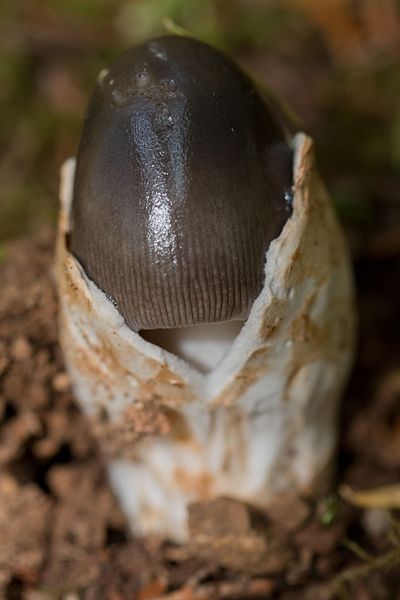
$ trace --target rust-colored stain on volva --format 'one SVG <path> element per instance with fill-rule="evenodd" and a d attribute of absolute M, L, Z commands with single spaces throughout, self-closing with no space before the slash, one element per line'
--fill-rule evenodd
<path fill-rule="evenodd" d="M 280 324 L 283 318 L 283 313 L 288 300 L 284 300 L 274 297 L 270 305 L 266 311 L 263 318 L 260 329 L 260 334 L 263 340 L 266 340 L 271 338 L 278 333 Z"/>
<path fill-rule="evenodd" d="M 99 355 L 100 361 L 105 362 L 109 371 L 114 374 L 115 377 L 124 378 L 125 372 L 124 368 L 122 367 L 114 348 L 113 344 L 109 342 L 107 337 L 101 334 L 100 340 L 101 346 L 96 349 Z"/>
<path fill-rule="evenodd" d="M 135 397 L 142 402 L 153 402 L 159 405 L 164 405 L 174 409 L 192 400 L 192 397 L 186 388 L 183 389 L 175 388 L 171 386 L 162 386 L 158 381 L 156 375 L 153 379 L 145 381 L 146 382 L 141 381 L 137 389 L 135 389 Z"/>
<path fill-rule="evenodd" d="M 102 452 L 106 455 L 108 459 L 135 459 L 137 454 L 137 442 L 147 436 L 167 436 L 171 434 L 171 428 L 169 419 L 166 413 L 160 410 L 158 406 L 152 405 L 145 405 L 140 402 L 135 402 L 128 406 L 118 420 L 114 421 L 109 420 L 107 413 L 104 409 L 99 409 L 98 417 L 90 417 L 92 430 L 99 441 L 101 445 Z"/>
<path fill-rule="evenodd" d="M 118 423 L 111 423 L 100 418 L 92 417 L 89 418 L 90 426 L 92 432 L 98 441 L 101 452 L 107 460 L 120 459 L 125 459 L 134 461 L 138 459 L 138 448 L 137 443 L 141 436 L 131 428 L 129 429 L 126 424 Z"/>
<path fill-rule="evenodd" d="M 309 341 L 310 337 L 310 319 L 308 314 L 303 314 L 293 321 L 290 328 L 290 340 L 300 343 L 305 343 Z"/>
<path fill-rule="evenodd" d="M 174 471 L 173 479 L 174 479 L 178 488 L 189 494 L 193 494 L 193 497 L 204 499 L 211 497 L 214 484 L 214 478 L 207 472 L 194 473 L 186 470 L 181 467 L 177 467 Z"/>
<path fill-rule="evenodd" d="M 106 385 L 112 385 L 112 377 L 108 377 L 107 372 L 99 366 L 98 360 L 93 360 L 93 353 L 87 351 L 87 348 L 75 345 L 73 351 L 70 351 L 67 346 L 66 353 L 71 363 L 81 371 L 83 371 L 90 377 L 92 381 L 100 381 Z M 68 334 L 67 343 L 70 341 L 74 341 Z"/>
<path fill-rule="evenodd" d="M 246 472 L 246 466 L 249 444 L 247 437 L 247 427 L 248 415 L 239 407 L 232 407 L 227 416 L 226 440 L 227 440 L 222 466 L 222 471 L 226 474 L 233 472 L 237 472 L 239 470 L 244 473 Z"/>
<path fill-rule="evenodd" d="M 57 251 L 59 255 L 60 269 L 64 272 L 60 276 L 62 290 L 66 295 L 70 305 L 84 305 L 88 312 L 92 312 L 93 309 L 91 299 L 84 291 L 81 284 L 80 286 L 75 280 L 76 276 L 77 266 L 73 261 L 74 259 L 70 256 L 68 256 L 65 246 L 65 239 L 60 243 Z"/>
<path fill-rule="evenodd" d="M 241 398 L 254 383 L 267 372 L 269 367 L 267 357 L 271 350 L 267 347 L 259 347 L 250 355 L 242 369 L 236 374 L 234 378 L 213 401 L 213 406 L 224 406 L 226 407 L 233 406 L 239 398 Z"/>
<path fill-rule="evenodd" d="M 156 377 L 156 381 L 157 389 L 166 392 L 166 398 L 170 394 L 172 394 L 174 401 L 185 402 L 189 402 L 195 399 L 194 395 L 187 384 L 176 374 L 172 372 L 170 368 L 164 363 L 159 370 Z"/>
<path fill-rule="evenodd" d="M 188 426 L 185 418 L 181 413 L 176 410 L 172 409 L 168 407 L 164 407 L 163 412 L 168 422 L 170 430 L 170 436 L 175 440 L 181 442 L 186 441 L 191 439 L 192 435 Z"/>

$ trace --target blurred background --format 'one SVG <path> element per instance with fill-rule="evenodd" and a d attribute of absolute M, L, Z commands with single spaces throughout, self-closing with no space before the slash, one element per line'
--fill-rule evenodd
<path fill-rule="evenodd" d="M 315 138 L 319 164 L 333 196 L 338 212 L 346 224 L 355 253 L 392 255 L 400 252 L 399 190 L 400 184 L 400 8 L 395 0 L 0 0 L 0 104 L 0 241 L 33 230 L 43 221 L 53 221 L 56 215 L 59 168 L 65 159 L 76 152 L 84 112 L 99 70 L 125 48 L 164 32 L 163 21 L 167 18 L 188 29 L 202 39 L 223 48 L 290 105 L 301 121 L 301 127 Z"/>

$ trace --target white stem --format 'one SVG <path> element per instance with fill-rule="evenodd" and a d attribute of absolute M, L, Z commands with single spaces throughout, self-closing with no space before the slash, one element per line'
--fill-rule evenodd
<path fill-rule="evenodd" d="M 147 331 L 141 331 L 140 333 L 143 338 L 149 342 L 156 345 L 181 358 L 199 371 L 204 374 L 211 372 L 220 362 L 227 353 L 241 329 L 243 325 L 243 321 L 229 321 L 231 322 L 204 324 L 181 328 Z"/>

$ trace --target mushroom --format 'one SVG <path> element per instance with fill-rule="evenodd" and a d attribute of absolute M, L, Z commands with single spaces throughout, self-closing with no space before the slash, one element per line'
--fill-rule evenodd
<path fill-rule="evenodd" d="M 312 140 L 301 132 L 291 137 L 266 97 L 261 95 L 249 77 L 221 52 L 188 36 L 163 36 L 124 53 L 100 73 L 88 110 L 77 157 L 66 162 L 62 170 L 61 205 L 56 260 L 60 307 L 60 337 L 78 401 L 90 420 L 106 457 L 111 484 L 135 534 L 157 533 L 180 542 L 188 539 L 187 507 L 193 501 L 227 495 L 264 507 L 283 491 L 312 495 L 329 488 L 337 433 L 336 417 L 339 399 L 351 364 L 354 342 L 353 287 L 346 246 L 325 189 L 315 169 Z"/>

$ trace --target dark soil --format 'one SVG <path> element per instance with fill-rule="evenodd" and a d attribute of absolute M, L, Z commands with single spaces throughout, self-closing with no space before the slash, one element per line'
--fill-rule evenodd
<path fill-rule="evenodd" d="M 125 600 L 193 600 L 269 598 L 315 600 L 338 598 L 400 600 L 400 525 L 395 511 L 373 506 L 365 510 L 349 506 L 336 493 L 311 505 L 304 500 L 285 497 L 267 514 L 255 514 L 247 507 L 228 498 L 190 507 L 191 545 L 179 548 L 155 538 L 140 540 L 127 538 L 122 516 L 106 482 L 102 460 L 84 418 L 75 406 L 57 341 L 56 302 L 52 273 L 53 236 L 49 231 L 35 237 L 9 243 L 0 268 L 0 593 L 5 599 L 42 600 Z M 363 489 L 398 482 L 400 474 L 400 273 L 400 246 L 381 234 L 358 244 L 356 265 L 359 293 L 360 339 L 357 363 L 344 402 L 337 483 Z"/>

